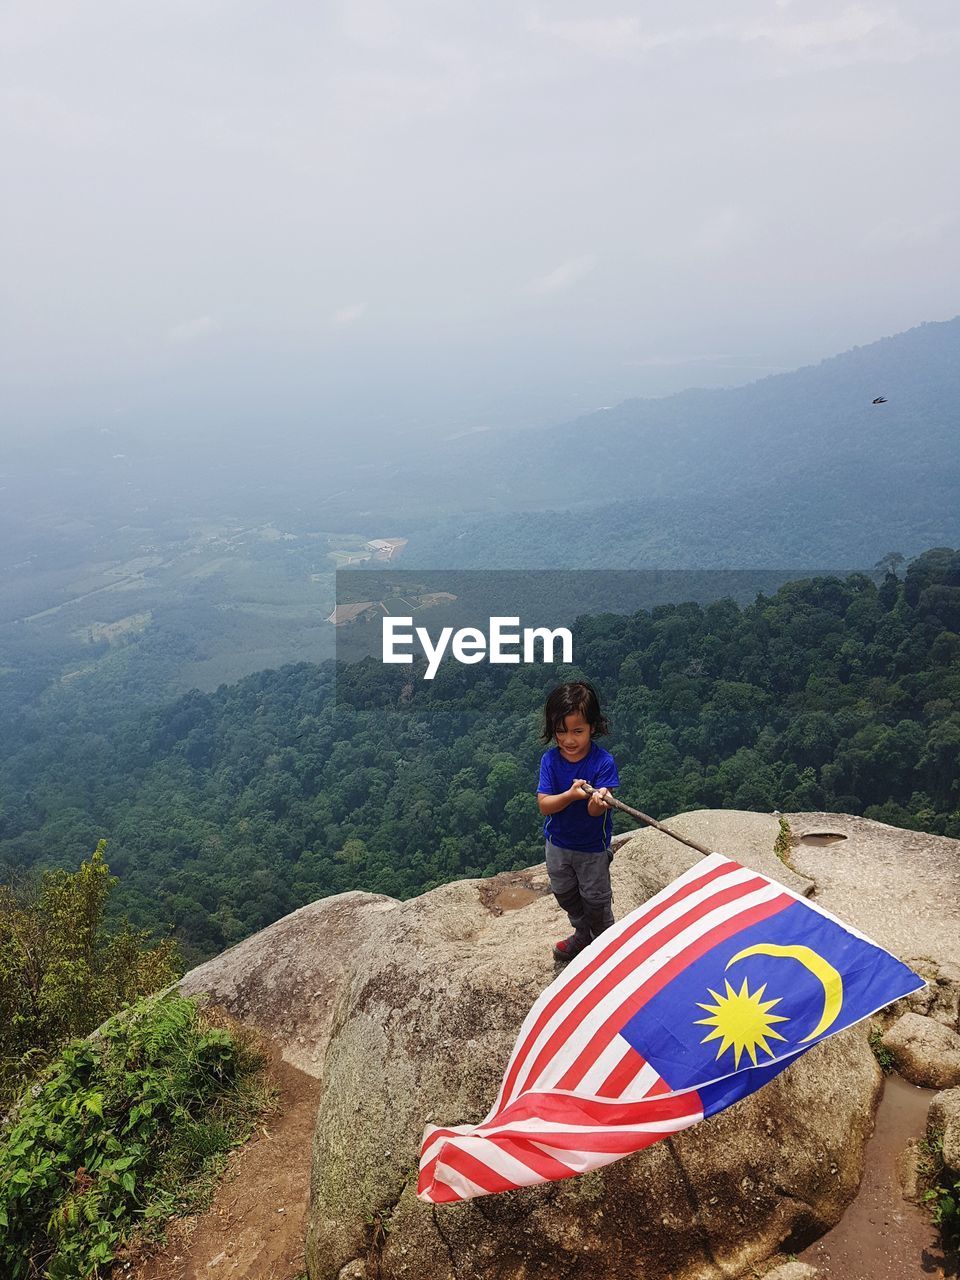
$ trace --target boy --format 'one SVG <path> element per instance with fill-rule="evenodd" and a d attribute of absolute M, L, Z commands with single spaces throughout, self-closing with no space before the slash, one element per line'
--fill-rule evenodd
<path fill-rule="evenodd" d="M 609 730 L 594 687 L 584 680 L 558 686 L 549 696 L 545 705 L 542 739 L 556 744 L 542 755 L 537 797 L 540 810 L 545 816 L 546 861 L 550 884 L 559 905 L 567 912 L 574 934 L 554 944 L 554 957 L 563 964 L 571 960 L 614 921 L 610 878 L 612 817 L 608 800 L 609 788 L 620 784 L 614 758 L 593 740 Z M 585 780 L 597 790 L 588 798 L 578 785 Z"/>

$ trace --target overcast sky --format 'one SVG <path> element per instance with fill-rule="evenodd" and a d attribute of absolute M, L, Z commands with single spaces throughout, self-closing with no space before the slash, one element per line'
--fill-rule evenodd
<path fill-rule="evenodd" d="M 958 128 L 960 11 L 954 0 L 840 4 L 817 0 L 689 0 L 636 4 L 437 0 L 287 0 L 5 0 L 0 9 L 2 196 L 0 203 L 0 389 L 13 430 L 176 421 L 197 430 L 238 419 L 258 428 L 381 425 L 435 431 L 548 421 L 632 396 L 751 380 L 959 311 Z"/>

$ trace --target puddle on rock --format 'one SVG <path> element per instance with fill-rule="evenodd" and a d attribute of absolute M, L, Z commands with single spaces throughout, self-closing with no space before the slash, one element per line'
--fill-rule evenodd
<path fill-rule="evenodd" d="M 818 1280 L 935 1280 L 956 1274 L 938 1245 L 938 1232 L 929 1214 L 922 1208 L 903 1199 L 896 1171 L 896 1161 L 909 1139 L 919 1137 L 925 1130 L 927 1108 L 936 1091 L 914 1087 L 895 1074 L 887 1077 L 877 1114 L 874 1132 L 866 1147 L 864 1175 L 858 1193 L 839 1223 L 799 1255 L 800 1260 L 817 1267 Z"/>
<path fill-rule="evenodd" d="M 801 836 L 799 842 L 802 845 L 824 846 L 841 842 L 846 840 L 847 836 L 841 833 L 829 832 L 811 832 Z"/>
<path fill-rule="evenodd" d="M 493 909 L 505 912 L 519 909 L 531 904 L 543 895 L 532 889 L 523 886 L 513 885 L 501 889 L 490 901 L 488 905 Z"/>

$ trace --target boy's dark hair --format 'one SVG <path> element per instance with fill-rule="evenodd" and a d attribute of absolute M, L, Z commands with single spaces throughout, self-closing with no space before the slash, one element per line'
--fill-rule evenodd
<path fill-rule="evenodd" d="M 541 738 L 544 743 L 549 742 L 568 715 L 579 714 L 588 722 L 594 736 L 609 733 L 609 724 L 600 709 L 598 695 L 593 686 L 588 681 L 573 681 L 558 686 L 549 694 L 545 707 Z"/>

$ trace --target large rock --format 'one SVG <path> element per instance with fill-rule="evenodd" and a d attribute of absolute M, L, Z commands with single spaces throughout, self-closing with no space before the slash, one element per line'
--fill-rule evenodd
<path fill-rule="evenodd" d="M 335 1013 L 324 1066 L 325 1090 L 317 1125 L 307 1257 L 310 1280 L 343 1280 L 366 1273 L 387 1280 L 516 1280 L 642 1276 L 647 1280 L 718 1280 L 808 1241 L 838 1220 L 857 1187 L 881 1077 L 860 1026 L 812 1050 L 756 1094 L 702 1125 L 591 1175 L 433 1210 L 415 1198 L 417 1154 L 424 1124 L 478 1121 L 492 1102 L 523 1016 L 554 975 L 549 943 L 562 932 L 563 919 L 546 890 L 542 868 L 527 873 L 527 906 L 493 914 L 488 883 L 458 882 L 397 906 L 375 920 L 354 956 L 352 976 Z M 650 830 L 618 851 L 613 868 L 618 916 L 630 911 L 696 859 Z M 778 825 L 765 819 L 765 848 L 755 848 L 758 815 L 734 814 L 724 825 L 712 814 L 706 843 L 790 881 L 790 873 L 770 853 Z M 684 815 L 691 835 L 703 839 L 693 815 Z"/>
<path fill-rule="evenodd" d="M 369 932 L 370 924 L 398 905 L 394 899 L 354 891 L 320 900 L 292 913 L 186 974 L 177 985 L 185 996 L 203 993 L 241 1020 L 253 1024 L 277 1043 L 284 1059 L 307 1074 L 320 1077 L 334 1008 L 352 969 L 354 955 Z"/>
<path fill-rule="evenodd" d="M 554 973 L 548 945 L 565 930 L 541 865 L 519 874 L 450 885 L 407 903 L 357 892 L 314 902 L 187 975 L 180 985 L 190 993 L 202 991 L 275 1038 L 288 1061 L 323 1078 L 326 1086 L 315 1142 L 309 1261 L 311 1278 L 410 1280 L 605 1276 L 721 1280 L 801 1244 L 836 1221 L 855 1189 L 879 1077 L 858 1027 L 813 1050 L 756 1095 L 704 1124 L 594 1175 L 433 1211 L 414 1199 L 418 1145 L 425 1121 L 476 1121 L 488 1109 L 523 1015 Z M 952 1021 L 960 931 L 960 843 L 837 814 L 788 815 L 795 832 L 829 829 L 847 833 L 847 842 L 791 849 L 790 868 L 773 856 L 777 819 L 762 814 L 704 811 L 671 819 L 676 829 L 807 894 L 904 958 L 919 957 L 933 989 L 910 1005 L 947 1026 Z M 627 840 L 612 863 L 616 913 L 624 915 L 697 861 L 698 855 L 651 829 Z"/>
<path fill-rule="evenodd" d="M 942 1142 L 942 1155 L 944 1163 L 952 1172 L 960 1173 L 960 1088 L 952 1088 L 936 1095 L 930 1104 L 927 1125 L 929 1135 L 939 1134 Z"/>
<path fill-rule="evenodd" d="M 895 1157 L 894 1165 L 897 1178 L 903 1199 L 911 1203 L 920 1204 L 926 1189 L 925 1158 L 921 1148 L 920 1139 L 913 1137 L 908 1139 L 905 1146 Z"/>
<path fill-rule="evenodd" d="M 927 986 L 905 998 L 903 1004 L 908 1010 L 933 1019 L 952 1029 L 960 1029 L 960 966 L 948 963 L 939 964 L 926 958 L 906 961 L 927 981 Z"/>
<path fill-rule="evenodd" d="M 933 1019 L 908 1011 L 902 1015 L 882 1037 L 883 1046 L 889 1051 L 900 1074 L 912 1084 L 924 1087 L 943 1089 L 960 1084 L 960 1035 Z"/>

